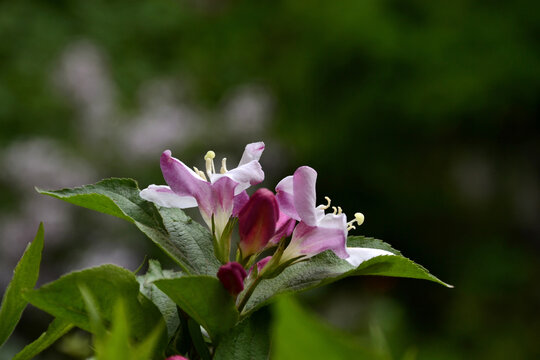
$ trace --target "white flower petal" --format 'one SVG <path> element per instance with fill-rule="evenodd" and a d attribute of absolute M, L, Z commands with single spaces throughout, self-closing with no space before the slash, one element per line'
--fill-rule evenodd
<path fill-rule="evenodd" d="M 383 255 L 395 255 L 388 251 L 379 249 L 367 248 L 363 248 L 347 247 L 346 250 L 350 256 L 347 258 L 345 260 L 355 267 L 359 266 L 363 262 L 375 257 Z"/>
<path fill-rule="evenodd" d="M 169 186 L 159 185 L 150 185 L 149 187 L 141 191 L 140 194 L 141 198 L 154 203 L 160 206 L 172 208 L 189 208 L 197 206 L 197 202 L 195 198 L 190 196 L 182 196 L 178 195 L 171 190 Z"/>

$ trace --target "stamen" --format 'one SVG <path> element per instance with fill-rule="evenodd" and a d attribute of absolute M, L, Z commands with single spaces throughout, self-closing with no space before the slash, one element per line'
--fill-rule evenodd
<path fill-rule="evenodd" d="M 215 154 L 212 150 L 208 151 L 204 157 L 204 159 L 206 163 L 206 173 L 207 173 L 209 177 L 213 174 L 215 173 L 215 168 L 213 160 L 215 158 Z"/>
<path fill-rule="evenodd" d="M 356 221 L 356 223 L 361 226 L 365 219 L 364 215 L 361 213 L 358 212 L 354 214 L 355 217 L 356 218 L 351 221 L 347 223 L 347 231 L 349 231 L 357 228 L 353 225 Z"/>
<path fill-rule="evenodd" d="M 196 174 L 204 180 L 207 181 L 207 179 L 204 173 L 205 172 L 200 171 L 197 167 L 193 167 Z"/>
<path fill-rule="evenodd" d="M 365 219 L 365 217 L 362 213 L 358 212 L 354 214 L 356 222 L 359 224 L 357 225 L 362 225 Z"/>
<path fill-rule="evenodd" d="M 331 199 L 327 196 L 325 196 L 325 200 L 327 201 L 327 204 L 325 205 L 322 204 L 317 207 L 319 209 L 325 210 L 329 208 L 331 203 Z"/>
<path fill-rule="evenodd" d="M 338 215 L 342 213 L 342 211 L 341 207 L 338 206 L 338 212 L 337 213 Z"/>
<path fill-rule="evenodd" d="M 220 171 L 221 174 L 225 174 L 228 171 L 226 167 L 226 158 L 223 158 L 222 161 L 222 165 Z"/>
<path fill-rule="evenodd" d="M 336 215 L 338 211 L 338 209 L 334 206 L 332 207 L 333 211 L 333 214 Z"/>

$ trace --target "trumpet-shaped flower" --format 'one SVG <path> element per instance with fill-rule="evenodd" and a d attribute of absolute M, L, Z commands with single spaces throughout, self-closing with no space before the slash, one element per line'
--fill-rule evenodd
<path fill-rule="evenodd" d="M 294 230 L 291 241 L 282 256 L 282 262 L 299 256 L 310 257 L 326 250 L 331 250 L 340 257 L 346 259 L 349 255 L 346 250 L 347 225 L 346 216 L 342 212 L 334 214 L 325 214 L 324 208 L 316 206 L 316 191 L 315 187 L 317 174 L 315 170 L 306 166 L 297 169 L 294 174 L 283 179 L 276 187 L 278 201 L 281 209 L 284 213 L 292 218 L 300 221 Z"/>
<path fill-rule="evenodd" d="M 264 174 L 258 161 L 264 149 L 264 142 L 247 144 L 238 167 L 227 171 L 226 159 L 222 159 L 222 165 L 219 173 L 216 172 L 214 162 L 215 155 L 213 151 L 209 151 L 205 156 L 206 174 L 195 167 L 191 169 L 182 162 L 172 156 L 170 150 L 165 150 L 161 156 L 160 164 L 164 178 L 169 186 L 160 186 L 152 185 L 141 191 L 140 196 L 144 199 L 165 207 L 187 208 L 198 206 L 204 220 L 210 228 L 214 228 L 216 238 L 219 240 L 231 216 L 236 215 L 240 207 L 244 205 L 247 200 L 247 195 L 244 191 L 250 186 L 260 183 L 264 178 Z"/>
<path fill-rule="evenodd" d="M 346 239 L 348 231 L 355 228 L 354 223 L 361 225 L 364 220 L 364 214 L 356 213 L 353 220 L 348 222 L 340 207 L 333 207 L 334 212 L 326 214 L 325 210 L 330 207 L 330 199 L 326 198 L 329 204 L 316 206 L 316 194 L 315 187 L 317 174 L 315 170 L 306 166 L 297 169 L 294 174 L 283 179 L 276 187 L 278 202 L 281 210 L 292 218 L 301 221 L 294 230 L 291 241 L 282 256 L 281 263 L 300 256 L 310 257 L 326 250 L 331 250 L 342 259 L 346 259 L 351 265 L 356 266 L 365 261 L 377 256 L 386 255 L 393 255 L 393 253 L 383 250 L 367 248 L 360 248 L 346 247 Z"/>

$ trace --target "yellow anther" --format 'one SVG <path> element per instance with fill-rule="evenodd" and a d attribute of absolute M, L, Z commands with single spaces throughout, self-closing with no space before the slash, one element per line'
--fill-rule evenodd
<path fill-rule="evenodd" d="M 340 208 L 338 205 L 338 210 L 337 214 L 341 214 L 342 212 L 341 206 Z"/>
<path fill-rule="evenodd" d="M 228 171 L 226 167 L 226 158 L 223 158 L 222 161 L 222 165 L 220 171 L 221 174 L 225 174 Z"/>
<path fill-rule="evenodd" d="M 318 206 L 318 210 L 319 209 L 325 210 L 329 208 L 331 203 L 331 199 L 327 196 L 325 196 L 325 201 L 326 199 L 327 203 L 326 205 L 322 205 L 322 204 Z"/>
<path fill-rule="evenodd" d="M 354 214 L 356 222 L 359 224 L 357 225 L 362 225 L 365 219 L 365 217 L 362 213 L 358 212 Z"/>
<path fill-rule="evenodd" d="M 214 151 L 210 150 L 211 151 L 208 151 L 204 157 L 204 160 L 208 161 L 206 160 L 210 159 L 214 159 L 215 157 L 216 156 Z"/>
<path fill-rule="evenodd" d="M 349 231 L 357 228 L 353 225 L 356 221 L 356 223 L 361 226 L 365 219 L 364 215 L 361 213 L 358 212 L 354 214 L 354 216 L 355 218 L 351 221 L 347 223 L 347 231 Z"/>
<path fill-rule="evenodd" d="M 338 209 L 334 206 L 332 207 L 333 211 L 333 214 L 336 215 L 338 211 Z"/>
<path fill-rule="evenodd" d="M 215 158 L 215 154 L 212 150 L 208 151 L 204 157 L 206 164 L 206 173 L 207 173 L 210 178 L 212 174 L 215 174 L 215 168 L 213 160 Z"/>

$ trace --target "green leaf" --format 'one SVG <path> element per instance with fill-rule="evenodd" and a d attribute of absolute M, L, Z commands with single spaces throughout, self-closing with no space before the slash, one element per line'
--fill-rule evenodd
<path fill-rule="evenodd" d="M 54 343 L 61 337 L 66 334 L 69 330 L 73 328 L 73 324 L 68 321 L 59 318 L 55 318 L 46 331 L 37 339 L 33 342 L 23 348 L 12 360 L 28 360 L 33 359 L 36 355 L 40 353 L 46 349 Z"/>
<path fill-rule="evenodd" d="M 314 360 L 341 359 L 346 360 L 351 359 L 382 360 L 368 342 L 362 342 L 348 334 L 339 331 L 331 327 L 303 309 L 294 299 L 287 297 L 279 300 L 274 306 L 274 315 L 272 358 L 283 360 L 307 359 Z"/>
<path fill-rule="evenodd" d="M 179 318 L 176 304 L 152 282 L 160 279 L 175 278 L 179 277 L 183 274 L 167 270 L 162 270 L 160 263 L 156 260 L 150 260 L 148 270 L 146 274 L 137 277 L 137 279 L 140 284 L 140 292 L 156 305 L 165 319 L 165 320 L 169 337 L 170 339 L 174 334 L 179 325 Z"/>
<path fill-rule="evenodd" d="M 40 224 L 34 241 L 28 245 L 22 257 L 14 270 L 14 275 L 5 292 L 0 309 L 0 347 L 8 339 L 19 321 L 23 311 L 28 302 L 21 296 L 24 290 L 33 288 L 37 282 L 41 257 L 44 241 L 44 235 L 43 224 Z"/>
<path fill-rule="evenodd" d="M 160 312 L 148 299 L 139 293 L 139 285 L 133 274 L 129 271 L 114 265 L 104 265 L 97 267 L 70 273 L 36 290 L 30 290 L 25 293 L 25 298 L 35 306 L 55 316 L 66 320 L 83 329 L 91 332 L 93 331 L 85 303 L 80 288 L 86 288 L 92 294 L 100 318 L 108 322 L 112 322 L 114 305 L 121 299 L 125 303 L 126 311 L 130 314 L 129 323 L 130 331 L 134 338 L 139 341 L 145 338 L 149 328 L 153 328 L 163 320 Z"/>
<path fill-rule="evenodd" d="M 190 318 L 188 321 L 188 330 L 194 346 L 198 354 L 202 360 L 211 360 L 211 356 L 208 347 L 205 342 L 201 332 L 201 327 L 197 322 Z"/>
<path fill-rule="evenodd" d="M 321 286 L 338 280 L 345 277 L 355 275 L 374 275 L 400 277 L 429 280 L 445 286 L 451 287 L 428 272 L 425 268 L 402 256 L 399 252 L 380 240 L 370 238 L 354 237 L 348 246 L 359 247 L 369 247 L 387 250 L 397 255 L 378 256 L 362 263 L 356 268 L 351 265 L 346 261 L 338 257 L 331 251 L 326 251 L 307 260 L 293 265 L 286 269 L 278 276 L 272 279 L 263 280 L 255 290 L 244 309 L 243 316 L 248 314 L 272 300 L 276 295 L 301 291 Z"/>
<path fill-rule="evenodd" d="M 368 248 L 384 250 L 388 251 L 396 255 L 402 255 L 401 252 L 395 249 L 390 245 L 381 240 L 370 237 L 358 236 L 351 236 L 347 238 L 347 246 L 350 247 Z"/>
<path fill-rule="evenodd" d="M 213 341 L 217 342 L 220 337 L 235 325 L 238 319 L 238 314 L 233 297 L 227 292 L 217 278 L 206 276 L 186 276 L 181 278 L 158 280 L 155 282 L 156 286 L 166 294 L 184 311 L 207 330 Z"/>
<path fill-rule="evenodd" d="M 214 254 L 212 239 L 210 232 L 187 216 L 179 209 L 159 208 L 139 196 L 140 190 L 136 182 L 131 179 L 124 179 L 112 178 L 103 180 L 95 184 L 76 188 L 51 191 L 36 189 L 39 193 L 47 195 L 87 208 L 118 217 L 133 223 L 159 247 L 189 274 L 216 275 L 220 265 Z"/>
<path fill-rule="evenodd" d="M 160 335 L 164 330 L 164 324 L 161 322 L 155 327 L 143 341 L 134 346 L 131 342 L 131 331 L 129 317 L 126 311 L 125 301 L 120 298 L 114 307 L 112 324 L 110 331 L 105 331 L 104 325 L 99 315 L 95 300 L 93 296 L 87 288 L 81 286 L 81 291 L 90 314 L 92 318 L 92 325 L 95 330 L 94 335 L 94 347 L 97 360 L 136 360 L 163 359 L 163 349 L 155 349 L 160 339 Z"/>
<path fill-rule="evenodd" d="M 271 333 L 270 335 L 271 318 L 268 308 L 262 308 L 236 325 L 231 331 L 227 333 L 220 342 L 217 348 L 214 356 L 214 360 L 226 360 L 230 359 L 241 360 L 265 360 L 269 358 Z"/>

